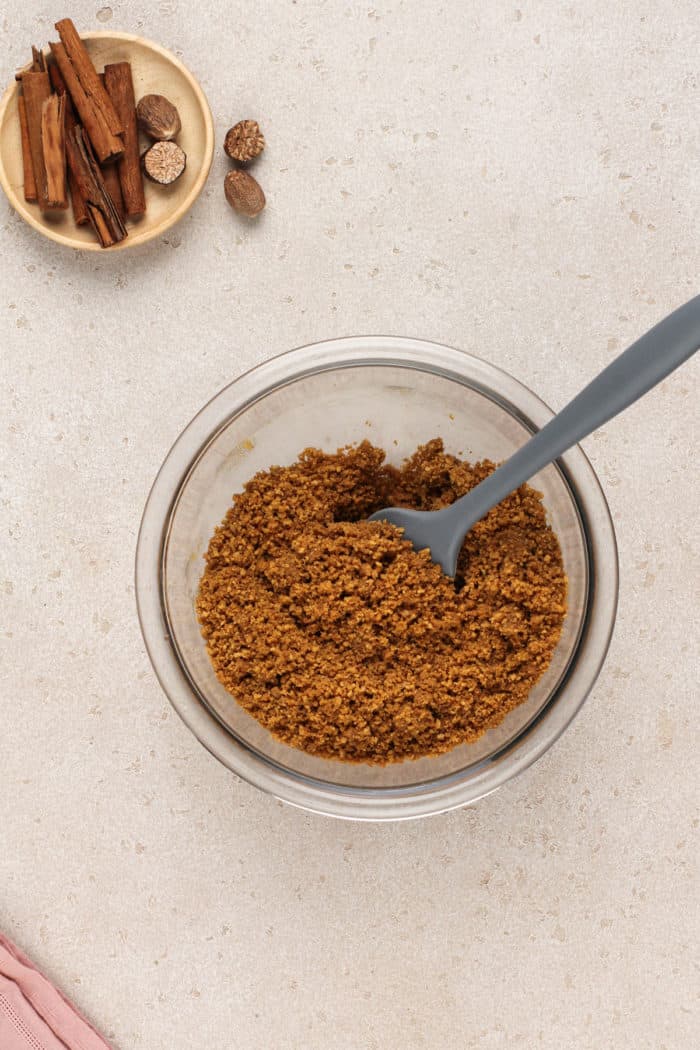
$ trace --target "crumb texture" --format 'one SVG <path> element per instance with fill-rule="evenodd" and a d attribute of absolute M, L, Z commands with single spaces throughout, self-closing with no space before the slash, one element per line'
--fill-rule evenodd
<path fill-rule="evenodd" d="M 385 453 L 367 442 L 331 455 L 308 448 L 293 465 L 259 473 L 245 486 L 211 539 L 198 597 L 198 614 L 211 659 L 219 680 L 244 708 L 284 742 L 325 758 L 381 763 L 440 753 L 479 737 L 525 699 L 550 662 L 565 615 L 566 583 L 558 540 L 547 523 L 539 494 L 525 485 L 474 527 L 463 547 L 455 586 L 430 559 L 427 550 L 417 554 L 394 526 L 364 520 L 375 510 L 390 504 L 430 510 L 445 506 L 477 484 L 495 468 L 488 460 L 472 466 L 447 454 L 438 438 L 419 449 L 399 470 L 385 464 Z"/>

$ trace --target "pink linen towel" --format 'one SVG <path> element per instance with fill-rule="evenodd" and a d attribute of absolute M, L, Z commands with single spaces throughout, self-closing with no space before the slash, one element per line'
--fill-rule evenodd
<path fill-rule="evenodd" d="M 41 974 L 27 957 L 9 940 L 0 933 L 0 1050 L 110 1050 L 109 1045 L 67 999 Z"/>

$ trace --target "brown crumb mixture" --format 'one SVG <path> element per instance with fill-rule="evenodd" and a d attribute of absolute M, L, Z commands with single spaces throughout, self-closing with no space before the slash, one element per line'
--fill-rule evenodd
<path fill-rule="evenodd" d="M 524 700 L 550 663 L 566 611 L 566 581 L 558 539 L 547 524 L 539 493 L 524 485 L 475 526 L 465 541 L 455 582 L 446 577 L 425 551 L 417 554 L 394 526 L 364 520 L 374 511 L 390 504 L 429 510 L 445 506 L 472 488 L 495 468 L 488 460 L 472 466 L 444 452 L 442 441 L 436 438 L 417 450 L 400 470 L 384 464 L 385 453 L 368 442 L 330 454 L 308 448 L 293 465 L 261 472 L 248 482 L 210 541 L 197 602 L 198 615 L 217 678 L 248 712 L 285 743 L 326 758 L 381 763 L 437 754 L 478 738 Z"/>

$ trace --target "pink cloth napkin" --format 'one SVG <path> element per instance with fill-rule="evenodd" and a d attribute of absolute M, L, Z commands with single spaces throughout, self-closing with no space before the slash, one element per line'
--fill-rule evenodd
<path fill-rule="evenodd" d="M 0 933 L 0 1050 L 110 1050 L 109 1045 L 67 999 L 46 979 L 17 947 Z"/>

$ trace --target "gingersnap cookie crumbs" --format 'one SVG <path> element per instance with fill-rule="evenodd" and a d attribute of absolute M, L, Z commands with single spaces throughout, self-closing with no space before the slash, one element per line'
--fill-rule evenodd
<path fill-rule="evenodd" d="M 446 453 L 439 438 L 419 448 L 400 469 L 385 464 L 385 453 L 368 442 L 330 454 L 307 448 L 293 465 L 260 472 L 245 485 L 211 539 L 197 600 L 198 617 L 216 675 L 238 703 L 283 742 L 324 758 L 381 764 L 442 753 L 478 738 L 524 701 L 551 661 L 565 617 L 567 584 L 558 540 L 547 522 L 540 495 L 526 484 L 490 512 L 466 537 L 454 582 L 422 551 L 417 554 L 395 526 L 365 520 L 374 511 L 393 504 L 431 511 L 452 503 L 496 468 L 489 460 L 471 465 Z"/>

